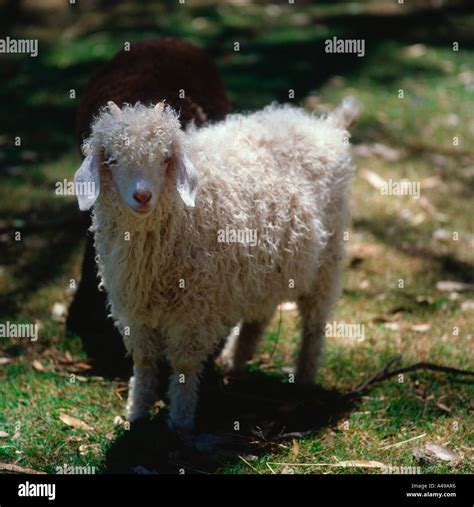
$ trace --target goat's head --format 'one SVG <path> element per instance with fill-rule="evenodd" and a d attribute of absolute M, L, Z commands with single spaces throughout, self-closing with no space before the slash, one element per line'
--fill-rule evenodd
<path fill-rule="evenodd" d="M 160 193 L 171 178 L 180 197 L 187 206 L 194 207 L 197 182 L 197 173 L 184 151 L 185 134 L 180 128 L 178 117 L 172 108 L 161 102 L 154 106 L 148 107 L 142 104 L 126 105 L 120 108 L 114 102 L 109 102 L 92 124 L 90 137 L 83 142 L 83 150 L 85 159 L 75 175 L 75 182 L 92 183 L 93 193 L 77 194 L 80 210 L 87 210 L 93 205 L 99 194 L 101 180 L 106 179 L 114 186 L 120 197 L 121 204 L 138 216 L 145 216 L 156 207 Z"/>

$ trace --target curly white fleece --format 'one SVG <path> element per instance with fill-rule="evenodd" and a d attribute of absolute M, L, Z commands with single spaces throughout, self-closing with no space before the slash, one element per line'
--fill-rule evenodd
<path fill-rule="evenodd" d="M 86 153 L 103 149 L 122 164 L 141 164 L 164 152 L 183 149 L 199 173 L 196 208 L 186 208 L 178 196 L 174 182 L 169 178 L 161 189 L 157 208 L 146 219 L 138 219 L 126 210 L 107 175 L 102 175 L 102 189 L 93 213 L 93 226 L 99 274 L 108 294 L 111 311 L 121 330 L 128 350 L 134 354 L 135 380 L 129 400 L 129 416 L 134 419 L 150 406 L 153 372 L 158 358 L 166 356 L 176 374 L 185 374 L 185 384 L 181 386 L 175 378 L 170 387 L 171 417 L 176 427 L 192 427 L 201 363 L 237 322 L 267 324 L 278 302 L 290 300 L 299 302 L 303 320 L 303 342 L 297 374 L 303 381 L 312 381 L 322 342 L 321 327 L 338 292 L 340 261 L 342 257 L 342 234 L 348 220 L 347 191 L 354 170 L 346 127 L 353 115 L 352 106 L 346 104 L 327 118 L 317 118 L 295 107 L 272 105 L 254 114 L 229 116 L 224 122 L 199 129 L 180 130 L 175 113 L 166 106 L 158 124 L 152 108 L 139 105 L 125 107 L 122 121 L 105 111 L 96 121 L 84 148 Z M 257 230 L 257 245 L 218 242 L 219 231 L 227 228 L 238 230 Z M 234 345 L 234 355 L 246 355 L 255 343 Z M 258 337 L 249 336 L 249 343 Z"/>

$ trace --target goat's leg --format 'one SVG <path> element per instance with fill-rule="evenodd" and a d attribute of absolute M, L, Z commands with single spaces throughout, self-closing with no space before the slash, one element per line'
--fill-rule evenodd
<path fill-rule="evenodd" d="M 147 417 L 151 408 L 158 397 L 159 380 L 158 371 L 158 367 L 159 361 L 162 356 L 159 347 L 160 343 L 159 336 L 156 331 L 136 324 L 130 324 L 130 333 L 124 335 L 125 344 L 128 350 L 133 353 L 133 375 L 130 379 L 128 396 L 126 408 L 126 416 L 129 421 L 135 421 L 139 419 Z"/>
<path fill-rule="evenodd" d="M 340 276 L 341 262 L 337 261 L 319 269 L 315 288 L 312 293 L 304 296 L 299 299 L 298 303 L 302 324 L 302 341 L 298 356 L 295 381 L 300 384 L 310 384 L 314 382 L 316 374 L 322 355 L 325 336 L 325 329 L 327 320 L 334 303 L 340 292 L 340 285 L 339 280 Z"/>
<path fill-rule="evenodd" d="M 179 433 L 189 433 L 194 429 L 195 415 L 197 406 L 199 385 L 199 378 L 202 368 L 202 364 L 194 364 L 193 366 L 185 368 L 186 372 L 182 371 L 177 367 L 171 376 L 168 394 L 170 403 L 169 412 L 169 425 L 171 429 L 175 430 Z"/>
<path fill-rule="evenodd" d="M 126 416 L 129 421 L 133 422 L 148 416 L 149 412 L 157 398 L 158 388 L 158 371 L 156 366 L 139 366 L 135 364 L 133 369 L 134 373 L 129 382 L 129 390 L 126 408 Z"/>
<path fill-rule="evenodd" d="M 251 359 L 254 354 L 263 335 L 266 326 L 271 318 L 268 318 L 257 321 L 243 323 L 239 332 L 235 334 L 231 334 L 221 356 L 223 364 L 230 373 L 240 374 L 244 371 L 246 363 Z"/>

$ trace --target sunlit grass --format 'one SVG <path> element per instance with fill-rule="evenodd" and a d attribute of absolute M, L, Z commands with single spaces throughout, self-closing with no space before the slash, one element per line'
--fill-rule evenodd
<path fill-rule="evenodd" d="M 406 44 L 382 41 L 371 48 L 357 70 L 348 69 L 341 77 L 298 91 L 295 102 L 300 103 L 311 89 L 321 98 L 316 111 L 327 111 L 349 93 L 357 95 L 363 110 L 352 135 L 355 143 L 383 143 L 400 152 L 398 160 L 391 161 L 379 156 L 356 156 L 358 168 L 352 195 L 354 226 L 348 246 L 348 266 L 344 275 L 344 293 L 335 310 L 334 320 L 365 324 L 365 339 L 357 342 L 330 337 L 318 381 L 324 388 L 348 392 L 397 354 L 404 366 L 423 360 L 472 370 L 473 311 L 461 310 L 462 303 L 473 298 L 472 292 L 441 293 L 435 283 L 445 279 L 473 281 L 474 233 L 472 214 L 474 152 L 469 144 L 474 131 L 473 51 L 427 45 L 416 52 Z M 17 71 L 1 91 L 8 112 L 0 148 L 5 157 L 0 190 L 0 227 L 16 221 L 61 219 L 74 208 L 73 197 L 53 197 L 54 182 L 71 176 L 80 161 L 74 142 L 72 114 L 79 98 L 68 99 L 70 88 L 80 90 L 88 75 L 127 41 L 139 40 L 164 33 L 185 36 L 205 46 L 218 36 L 223 39 L 217 59 L 236 110 L 255 109 L 286 95 L 298 76 L 319 77 L 311 71 L 311 46 L 332 33 L 325 18 L 316 32 L 313 28 L 314 6 L 300 7 L 310 24 L 296 25 L 305 21 L 254 3 L 245 13 L 239 6 L 210 6 L 202 1 L 195 9 L 178 10 L 166 16 L 147 7 L 152 20 L 158 20 L 160 29 L 137 31 L 132 23 L 140 20 L 131 6 L 127 30 L 102 31 L 100 18 L 89 17 L 90 24 L 59 38 L 57 28 L 46 34 L 34 71 L 14 59 L 11 64 Z M 0 355 L 15 361 L 0 367 L 0 432 L 0 461 L 52 472 L 61 464 L 104 467 L 105 453 L 117 435 L 113 418 L 123 413 L 124 402 L 116 392 L 116 381 L 88 378 L 71 381 L 69 366 L 49 368 L 52 355 L 70 353 L 76 358 L 85 358 L 79 342 L 64 336 L 63 324 L 52 318 L 54 303 L 69 304 L 69 281 L 79 276 L 83 241 L 65 231 L 48 230 L 26 235 L 16 242 L 10 234 L 0 236 L 0 295 L 2 303 L 2 321 L 38 321 L 42 324 L 40 340 L 34 344 L 0 339 Z M 470 472 L 473 446 L 469 403 L 473 389 L 452 376 L 419 371 L 375 385 L 346 419 L 293 443 L 284 441 L 278 451 L 251 460 L 252 468 L 240 460 L 222 466 L 219 473 L 271 473 L 267 462 L 324 464 L 352 460 L 373 460 L 396 466 L 418 466 L 412 455 L 413 444 L 383 448 L 425 434 L 420 443 L 440 443 L 456 451 L 462 458 L 457 463 L 439 462 L 420 466 L 423 473 Z M 286 378 L 288 369 L 293 366 L 299 335 L 296 311 L 277 313 L 251 369 Z M 421 194 L 433 208 L 413 198 L 384 197 L 360 175 L 365 168 L 386 179 L 409 179 L 421 182 Z M 362 473 L 366 469 L 293 466 L 294 473 Z M 66 426 L 58 417 L 63 412 L 78 418 L 93 428 L 90 432 Z M 283 51 L 291 43 L 301 43 L 306 56 L 294 64 Z M 11 91 L 22 89 L 22 101 L 10 102 Z M 241 53 L 232 50 L 236 38 L 243 41 Z M 23 145 L 14 148 L 12 139 L 21 134 Z M 446 239 L 436 239 L 440 228 L 449 231 Z M 283 465 L 270 465 L 275 472 L 290 471 Z M 428 323 L 430 327 L 421 333 L 412 327 Z M 33 360 L 39 360 L 46 371 L 36 369 Z M 458 147 L 453 146 L 454 135 L 461 139 Z M 325 15 L 335 6 L 323 5 Z M 451 240 L 453 231 L 458 232 L 459 240 Z M 272 66 L 283 57 L 279 70 Z"/>

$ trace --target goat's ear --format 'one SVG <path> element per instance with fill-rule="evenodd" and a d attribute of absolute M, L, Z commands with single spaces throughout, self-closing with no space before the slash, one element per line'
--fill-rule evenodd
<path fill-rule="evenodd" d="M 118 120 L 121 119 L 122 115 L 122 112 L 120 108 L 112 101 L 108 101 L 108 103 L 107 104 L 110 112 L 114 117 L 114 118 Z"/>
<path fill-rule="evenodd" d="M 186 206 L 191 207 L 195 207 L 195 199 L 197 188 L 198 174 L 193 164 L 183 152 L 176 155 L 176 180 L 177 190 L 181 198 Z"/>
<path fill-rule="evenodd" d="M 89 210 L 95 202 L 100 192 L 100 180 L 99 171 L 100 159 L 98 155 L 94 154 L 88 154 L 74 176 L 74 180 L 77 198 L 80 210 L 83 211 Z"/>
<path fill-rule="evenodd" d="M 160 115 L 162 114 L 164 110 L 165 102 L 163 101 L 159 102 L 154 106 L 154 108 L 155 114 L 159 116 Z"/>

